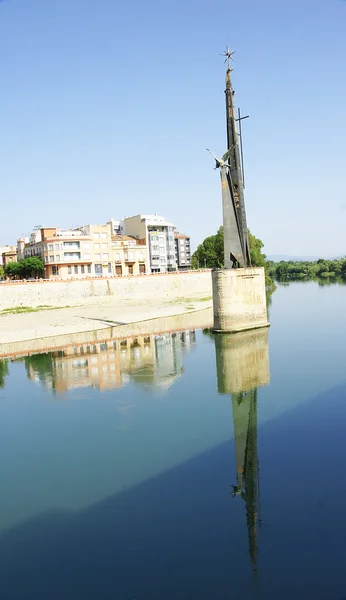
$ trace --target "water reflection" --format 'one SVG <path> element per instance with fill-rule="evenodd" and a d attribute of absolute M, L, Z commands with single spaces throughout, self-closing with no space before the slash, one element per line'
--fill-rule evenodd
<path fill-rule="evenodd" d="M 119 340 L 112 340 L 87 344 L 79 346 L 72 345 L 61 350 L 46 354 L 40 354 L 24 357 L 24 361 L 27 375 L 30 380 L 44 385 L 57 394 L 64 393 L 71 389 L 85 387 L 94 387 L 102 391 L 114 388 L 120 388 L 129 383 L 135 384 L 151 390 L 155 388 L 168 389 L 183 372 L 183 358 L 185 353 L 190 351 L 195 346 L 195 331 L 188 331 L 141 336 Z"/>
<path fill-rule="evenodd" d="M 215 342 L 218 389 L 219 394 L 230 394 L 232 398 L 233 419 L 237 476 L 237 483 L 233 487 L 232 497 L 240 497 L 245 503 L 248 534 L 248 549 L 254 574 L 257 572 L 257 561 L 258 551 L 257 532 L 260 521 L 259 508 L 260 487 L 259 482 L 259 467 L 257 445 L 257 388 L 268 385 L 270 381 L 268 343 L 268 329 L 262 329 L 231 335 L 221 335 L 215 336 Z"/>
<path fill-rule="evenodd" d="M 5 377 L 8 376 L 9 372 L 8 365 L 8 360 L 6 359 L 0 359 L 0 389 L 5 387 Z"/>

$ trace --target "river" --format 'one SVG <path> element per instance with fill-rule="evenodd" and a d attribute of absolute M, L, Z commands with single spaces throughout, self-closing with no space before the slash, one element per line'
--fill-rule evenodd
<path fill-rule="evenodd" d="M 208 329 L 190 328 L 98 344 L 74 345 L 49 354 L 20 357 L 0 362 L 0 600 L 227 600 L 231 598 L 269 600 L 344 600 L 346 596 L 345 566 L 346 428 L 346 287 L 340 284 L 323 286 L 313 281 L 278 285 L 269 307 L 270 328 L 232 336 L 213 336 Z"/>

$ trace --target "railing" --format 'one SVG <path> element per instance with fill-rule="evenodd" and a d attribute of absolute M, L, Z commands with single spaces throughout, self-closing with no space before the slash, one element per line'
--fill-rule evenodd
<path fill-rule="evenodd" d="M 51 283 L 55 283 L 77 281 L 100 279 L 107 279 L 123 277 L 160 277 L 176 275 L 177 276 L 183 276 L 187 274 L 210 272 L 213 270 L 205 267 L 205 269 L 187 269 L 183 271 L 175 270 L 176 271 L 154 273 L 148 272 L 149 273 L 129 274 L 100 274 L 99 276 L 95 275 L 86 274 L 81 277 L 72 277 L 63 278 L 55 275 L 54 278 L 44 279 L 44 278 L 28 280 L 0 280 L 0 285 L 7 285 L 30 284 Z"/>

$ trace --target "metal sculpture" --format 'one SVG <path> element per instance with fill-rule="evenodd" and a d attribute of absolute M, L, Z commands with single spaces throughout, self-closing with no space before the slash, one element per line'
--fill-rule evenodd
<path fill-rule="evenodd" d="M 226 118 L 228 151 L 219 159 L 209 150 L 216 162 L 216 169 L 220 169 L 222 194 L 224 242 L 224 268 L 247 267 L 251 265 L 244 196 L 243 155 L 242 149 L 241 121 L 248 116 L 241 117 L 238 110 L 238 119 L 236 118 L 233 98 L 234 94 L 231 81 L 231 61 L 234 53 L 227 47 L 223 55 L 227 64 L 225 97 L 226 101 Z M 239 121 L 239 134 L 236 128 Z"/>

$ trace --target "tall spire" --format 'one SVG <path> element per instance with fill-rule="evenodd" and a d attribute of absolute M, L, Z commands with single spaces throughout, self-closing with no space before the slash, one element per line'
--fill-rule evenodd
<path fill-rule="evenodd" d="M 227 144 L 227 152 L 219 159 L 209 150 L 216 162 L 216 168 L 220 170 L 222 194 L 223 220 L 224 244 L 224 269 L 230 269 L 237 267 L 247 268 L 251 265 L 243 190 L 242 163 L 240 159 L 239 143 L 233 99 L 234 93 L 231 78 L 231 63 L 233 52 L 227 47 L 223 55 L 227 63 L 226 78 L 226 88 L 225 92 L 226 102 Z M 242 120 L 239 115 L 239 123 Z"/>
<path fill-rule="evenodd" d="M 227 146 L 229 151 L 228 163 L 230 183 L 233 191 L 238 221 L 239 232 L 244 258 L 245 266 L 250 266 L 251 264 L 245 206 L 242 168 L 240 159 L 239 142 L 239 135 L 237 129 L 237 121 L 235 113 L 234 100 L 234 91 L 232 87 L 231 74 L 232 71 L 231 62 L 234 53 L 227 47 L 224 55 L 227 62 L 226 81 L 225 97 L 226 105 Z"/>

